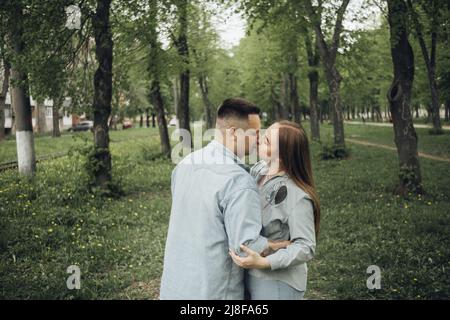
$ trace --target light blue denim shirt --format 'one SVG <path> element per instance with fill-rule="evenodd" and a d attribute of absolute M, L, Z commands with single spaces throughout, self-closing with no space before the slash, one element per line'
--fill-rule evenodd
<path fill-rule="evenodd" d="M 219 142 L 213 141 L 203 149 L 193 152 L 180 162 L 172 172 L 172 205 L 164 259 L 164 266 L 160 294 L 160 299 L 192 299 L 196 300 L 207 299 L 244 299 L 244 271 L 234 263 L 228 253 L 229 247 L 240 253 L 239 245 L 245 244 L 255 251 L 260 252 L 267 248 L 267 239 L 260 235 L 262 226 L 261 211 L 261 201 L 258 189 L 254 180 L 244 168 L 244 164 L 232 152 Z"/>

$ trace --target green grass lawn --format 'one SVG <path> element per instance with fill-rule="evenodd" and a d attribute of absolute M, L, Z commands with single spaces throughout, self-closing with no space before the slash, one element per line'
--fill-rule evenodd
<path fill-rule="evenodd" d="M 361 140 L 395 147 L 394 136 L 394 132 L 392 127 L 385 127 L 365 125 L 346 124 L 344 130 L 345 136 L 357 140 Z M 418 136 L 418 151 L 437 156 L 446 157 L 450 157 L 450 131 L 445 130 L 443 135 L 430 135 L 428 128 L 415 128 Z M 320 126 L 321 139 L 325 142 L 333 142 L 333 125 L 326 123 Z M 304 122 L 303 124 L 308 133 L 310 134 L 310 129 L 309 122 Z M 352 147 L 354 145 L 348 142 L 348 146 Z"/>
<path fill-rule="evenodd" d="M 148 299 L 157 297 L 162 267 L 165 240 L 170 212 L 170 174 L 174 165 L 169 161 L 154 156 L 159 150 L 157 129 L 135 129 L 124 131 L 112 132 L 113 173 L 116 181 L 123 188 L 124 194 L 121 198 L 106 198 L 86 192 L 85 184 L 87 180 L 82 159 L 76 152 L 71 156 L 40 163 L 34 182 L 18 178 L 15 171 L 0 172 L 0 298 L 99 299 Z M 312 143 L 314 173 L 322 203 L 322 227 L 315 258 L 309 265 L 308 299 L 425 299 L 450 297 L 450 279 L 448 272 L 450 265 L 450 167 L 448 163 L 421 159 L 426 196 L 402 199 L 390 194 L 395 184 L 398 164 L 395 152 L 351 144 L 351 158 L 343 161 L 320 161 L 318 155 L 321 147 L 316 143 Z M 61 150 L 75 149 L 83 144 L 83 140 L 65 136 L 58 141 L 45 137 L 36 139 L 36 150 L 43 154 Z M 387 144 L 392 143 L 391 128 L 346 126 L 347 135 L 359 135 L 369 139 L 376 135 L 376 142 Z M 426 130 L 420 134 L 422 150 L 437 155 L 450 144 L 450 135 L 424 137 Z M 366 268 L 371 265 L 379 265 L 382 273 L 382 289 L 371 293 L 366 287 Z M 81 270 L 81 290 L 70 291 L 66 287 L 68 265 L 78 265 Z M 1 158 L 10 145 L 13 140 L 0 145 Z M 332 127 L 324 125 L 322 132 L 325 141 L 327 133 Z"/>
<path fill-rule="evenodd" d="M 48 135 L 39 136 L 35 137 L 35 149 L 37 157 L 47 156 L 52 154 L 56 154 L 64 152 L 67 152 L 83 145 L 86 139 L 92 140 L 92 133 L 88 132 L 80 132 L 73 134 L 65 132 L 60 138 L 53 138 Z M 158 130 L 152 130 L 144 128 L 135 128 L 137 129 L 122 130 L 118 131 L 112 130 L 110 132 L 110 138 L 112 143 L 119 142 L 124 142 L 134 140 L 144 140 L 150 136 L 158 135 Z M 3 142 L 0 142 L 0 163 L 8 162 L 17 160 L 16 143 L 13 135 Z"/>

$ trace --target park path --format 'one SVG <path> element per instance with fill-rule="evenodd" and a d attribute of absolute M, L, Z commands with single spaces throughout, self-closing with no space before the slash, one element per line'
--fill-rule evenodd
<path fill-rule="evenodd" d="M 346 141 L 356 144 L 367 146 L 375 147 L 379 148 L 393 151 L 397 151 L 398 150 L 394 147 L 382 144 L 374 143 L 366 141 L 353 139 L 351 138 L 346 138 Z M 433 155 L 421 152 L 419 152 L 419 157 L 428 159 L 450 163 L 450 158 L 438 156 Z"/>
<path fill-rule="evenodd" d="M 392 127 L 393 125 L 392 123 L 380 122 L 381 123 L 376 122 L 372 122 L 366 121 L 368 122 L 352 121 L 345 121 L 345 124 L 362 125 L 376 126 L 387 127 Z M 432 129 L 432 126 L 424 124 L 414 124 L 414 127 L 417 128 L 425 128 Z M 444 130 L 449 130 L 450 132 L 450 126 L 447 125 L 443 125 L 442 128 Z"/>

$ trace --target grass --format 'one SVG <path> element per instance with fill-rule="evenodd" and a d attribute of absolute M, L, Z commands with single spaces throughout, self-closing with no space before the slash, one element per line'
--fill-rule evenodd
<path fill-rule="evenodd" d="M 333 163 L 316 162 L 315 172 L 323 207 L 323 221 L 316 259 L 310 266 L 310 298 L 321 298 L 322 294 L 331 298 L 368 298 L 398 299 L 449 298 L 450 280 L 445 270 L 450 266 L 449 260 L 450 252 L 448 245 L 450 233 L 449 188 L 449 165 L 427 160 L 421 160 L 425 187 L 428 193 L 427 197 L 412 197 L 406 200 L 391 195 L 392 187 L 396 180 L 395 171 L 397 164 L 396 154 L 377 149 L 352 146 L 352 159 Z M 366 270 L 369 265 L 378 265 L 382 270 L 382 290 L 375 292 L 368 291 L 365 282 L 368 276 Z"/>
<path fill-rule="evenodd" d="M 64 132 L 61 137 L 57 138 L 56 139 L 49 135 L 44 135 L 35 137 L 35 149 L 37 157 L 46 156 L 50 154 L 57 154 L 63 152 L 68 152 L 83 145 L 85 139 L 91 139 L 93 133 L 87 132 L 80 132 L 73 134 Z M 112 143 L 121 141 L 122 142 L 139 139 L 140 140 L 149 138 L 149 130 L 144 128 L 136 128 L 136 129 L 120 131 L 110 130 L 110 139 Z M 17 160 L 16 143 L 14 136 L 10 136 L 7 140 L 0 142 L 0 163 L 16 161 Z M 151 130 L 151 136 L 159 135 L 156 130 Z"/>
<path fill-rule="evenodd" d="M 361 140 L 395 147 L 394 136 L 394 132 L 392 127 L 385 127 L 366 125 L 347 124 L 349 125 L 345 125 L 345 136 L 357 140 Z M 415 128 L 418 138 L 418 151 L 430 154 L 431 155 L 450 158 L 450 131 L 445 130 L 443 135 L 430 135 L 428 128 Z M 320 128 L 321 140 L 325 142 L 333 142 L 333 126 L 325 122 Z M 308 122 L 303 122 L 303 124 L 309 135 L 310 133 L 310 127 Z M 348 142 L 348 146 L 352 147 L 354 145 Z"/>
<path fill-rule="evenodd" d="M 170 175 L 173 163 L 149 155 L 158 153 L 159 145 L 156 129 L 134 129 L 125 131 L 112 132 L 112 145 L 114 176 L 125 192 L 122 198 L 104 198 L 86 193 L 83 160 L 78 154 L 41 163 L 34 181 L 17 177 L 16 171 L 0 172 L 0 298 L 97 299 L 157 299 L 163 260 L 165 240 L 170 212 Z M 448 275 L 450 264 L 450 177 L 448 164 L 425 159 L 421 160 L 426 196 L 404 199 L 393 196 L 391 192 L 396 182 L 398 164 L 395 152 L 353 145 L 350 159 L 342 161 L 319 161 L 320 145 L 312 143 L 314 171 L 322 203 L 322 226 L 315 259 L 309 265 L 308 299 L 448 299 L 450 295 L 450 279 Z M 382 273 L 382 289 L 372 292 L 366 288 L 366 268 L 371 265 L 379 265 Z M 378 142 L 388 143 L 389 138 L 385 131 L 392 128 L 346 126 L 346 133 L 369 137 L 365 130 L 376 130 Z M 67 268 L 71 265 L 78 265 L 81 270 L 81 289 L 71 291 L 66 288 Z M 449 144 L 450 136 L 445 135 L 423 140 L 422 148 L 435 152 Z M 47 145 L 47 153 L 53 153 L 55 144 L 71 149 L 83 144 L 81 140 L 68 147 L 62 140 Z M 45 150 L 45 143 L 39 137 L 35 142 Z M 323 126 L 324 140 L 330 127 Z M 5 145 L 1 144 L 0 149 L 2 155 Z M 73 140 L 69 135 L 61 139 Z"/>

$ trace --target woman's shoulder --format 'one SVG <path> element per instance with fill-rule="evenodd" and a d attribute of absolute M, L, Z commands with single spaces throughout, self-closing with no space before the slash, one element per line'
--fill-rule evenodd
<path fill-rule="evenodd" d="M 286 184 L 287 182 L 289 192 L 289 196 L 290 200 L 296 203 L 301 202 L 308 203 L 312 201 L 312 199 L 310 195 L 299 186 L 290 178 L 288 178 Z"/>

